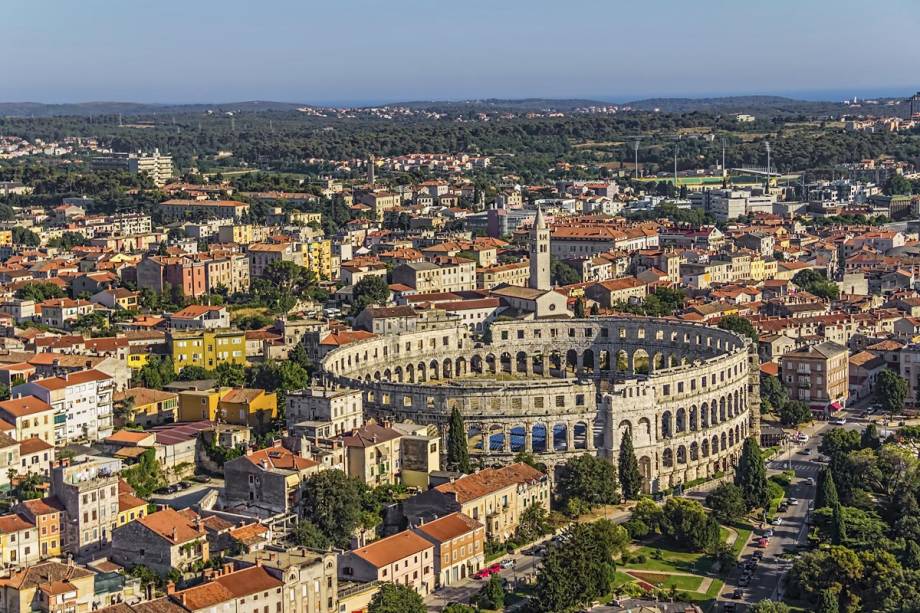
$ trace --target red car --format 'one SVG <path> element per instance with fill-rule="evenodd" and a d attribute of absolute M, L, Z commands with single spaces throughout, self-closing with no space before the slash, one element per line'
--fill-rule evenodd
<path fill-rule="evenodd" d="M 483 568 L 474 574 L 473 578 L 477 580 L 483 580 L 488 578 L 493 573 L 487 568 Z"/>
<path fill-rule="evenodd" d="M 500 572 L 501 571 L 501 567 L 500 563 L 494 563 L 488 567 L 488 572 L 489 570 L 490 574 L 495 574 Z"/>

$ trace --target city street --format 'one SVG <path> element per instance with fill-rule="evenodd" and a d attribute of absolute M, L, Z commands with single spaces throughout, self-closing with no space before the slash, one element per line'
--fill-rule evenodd
<path fill-rule="evenodd" d="M 824 465 L 816 460 L 820 457 L 819 448 L 822 434 L 836 428 L 844 428 L 850 430 L 862 430 L 868 422 L 847 420 L 847 424 L 841 426 L 826 422 L 818 422 L 800 429 L 811 437 L 806 444 L 791 444 L 767 465 L 768 475 L 792 469 L 796 476 L 790 489 L 790 496 L 798 499 L 798 504 L 790 505 L 786 513 L 779 513 L 782 523 L 775 526 L 765 524 L 762 529 L 755 531 L 749 544 L 742 551 L 740 559 L 742 563 L 750 560 L 755 551 L 763 551 L 763 559 L 757 566 L 749 585 L 743 589 L 743 596 L 740 600 L 731 598 L 744 569 L 740 565 L 726 578 L 724 591 L 719 598 L 721 611 L 726 603 L 751 604 L 767 598 L 781 599 L 783 587 L 783 577 L 792 564 L 777 557 L 782 553 L 793 550 L 799 544 L 806 543 L 808 508 L 815 495 L 817 478 Z M 765 550 L 750 546 L 769 527 L 775 532 Z M 807 448 L 810 454 L 802 453 Z"/>
<path fill-rule="evenodd" d="M 467 604 L 482 588 L 487 581 L 468 578 L 453 585 L 441 588 L 431 594 L 426 598 L 425 603 L 430 611 L 439 611 L 450 602 L 455 602 Z M 503 569 L 499 574 L 503 579 L 507 579 L 513 586 L 516 581 L 525 581 L 528 576 L 535 576 L 540 557 L 521 554 L 502 557 L 488 563 L 491 564 L 506 559 L 515 559 L 515 567 L 510 569 Z"/>

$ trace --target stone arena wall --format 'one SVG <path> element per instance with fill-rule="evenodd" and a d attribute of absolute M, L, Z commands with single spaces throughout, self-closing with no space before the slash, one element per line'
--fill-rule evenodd
<path fill-rule="evenodd" d="M 734 468 L 743 440 L 758 431 L 758 370 L 750 341 L 729 331 L 675 320 L 637 317 L 612 317 L 587 319 L 498 322 L 491 326 L 491 342 L 477 342 L 465 328 L 450 328 L 379 336 L 331 351 L 322 361 L 323 375 L 332 383 L 362 389 L 367 410 L 376 415 L 438 425 L 445 436 L 449 415 L 456 406 L 464 415 L 472 454 L 490 463 L 508 461 L 520 451 L 532 452 L 550 467 L 574 454 L 596 452 L 615 461 L 625 433 L 631 433 L 647 491 L 653 492 Z"/>

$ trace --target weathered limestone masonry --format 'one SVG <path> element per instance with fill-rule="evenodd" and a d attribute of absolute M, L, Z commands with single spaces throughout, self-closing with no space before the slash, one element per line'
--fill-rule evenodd
<path fill-rule="evenodd" d="M 491 343 L 476 342 L 463 327 L 379 336 L 334 350 L 323 359 L 322 368 L 327 382 L 362 389 L 367 410 L 383 416 L 439 425 L 444 436 L 451 409 L 458 406 L 468 426 L 471 453 L 492 463 L 510 461 L 518 451 L 531 451 L 550 467 L 573 455 L 594 451 L 615 461 L 624 432 L 631 432 L 647 491 L 653 492 L 723 471 L 732 471 L 745 438 L 759 433 L 759 395 L 757 357 L 750 341 L 729 331 L 675 320 L 637 317 L 569 319 L 493 323 Z"/>

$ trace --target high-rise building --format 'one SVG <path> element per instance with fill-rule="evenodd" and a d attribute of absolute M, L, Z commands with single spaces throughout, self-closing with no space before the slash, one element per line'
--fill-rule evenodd
<path fill-rule="evenodd" d="M 529 285 L 532 289 L 545 290 L 551 289 L 550 260 L 550 231 L 546 225 L 542 210 L 538 208 L 537 214 L 530 235 L 530 274 Z"/>
<path fill-rule="evenodd" d="M 918 92 L 909 99 L 910 105 L 910 118 L 920 118 L 920 92 Z"/>
<path fill-rule="evenodd" d="M 114 153 L 103 156 L 94 157 L 90 163 L 93 170 L 122 170 L 136 174 L 142 173 L 148 175 L 157 186 L 164 186 L 173 176 L 173 164 L 171 156 L 160 153 L 158 149 L 154 149 L 153 154 L 133 153 Z"/>

